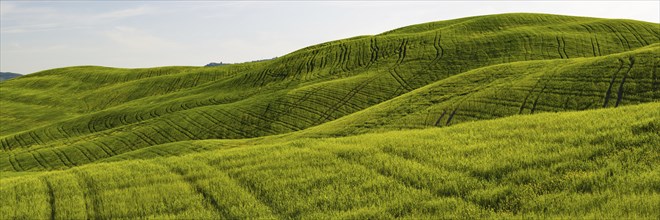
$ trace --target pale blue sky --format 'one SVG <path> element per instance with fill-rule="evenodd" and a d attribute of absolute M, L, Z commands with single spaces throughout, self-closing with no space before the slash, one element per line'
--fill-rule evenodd
<path fill-rule="evenodd" d="M 532 2 L 510 1 L 438 1 L 406 2 L 344 1 L 335 2 L 317 1 L 281 1 L 277 2 L 251 1 L 247 2 L 207 1 L 180 2 L 172 1 L 109 1 L 93 2 L 79 1 L 37 2 L 4 1 L 0 2 L 0 71 L 16 72 L 25 74 L 52 68 L 79 65 L 95 65 L 119 67 L 146 67 L 176 65 L 188 65 L 199 66 L 211 62 L 242 62 L 281 56 L 303 47 L 328 41 L 360 35 L 369 35 L 412 24 L 470 16 L 512 12 L 531 12 L 641 20 L 660 23 L 660 1 L 536 1 Z"/>

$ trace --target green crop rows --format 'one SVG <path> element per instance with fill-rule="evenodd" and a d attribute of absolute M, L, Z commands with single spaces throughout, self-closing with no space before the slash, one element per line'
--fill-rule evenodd
<path fill-rule="evenodd" d="M 657 218 L 660 199 L 660 132 L 660 80 L 660 25 L 646 22 L 536 14 L 500 14 L 413 25 L 372 36 L 361 36 L 307 47 L 273 60 L 211 67 L 166 67 L 142 69 L 127 69 L 87 66 L 47 70 L 0 83 L 0 217 L 37 219 L 176 218 L 352 218 L 552 218 Z"/>

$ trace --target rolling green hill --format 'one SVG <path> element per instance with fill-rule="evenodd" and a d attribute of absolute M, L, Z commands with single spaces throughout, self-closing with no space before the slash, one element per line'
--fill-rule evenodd
<path fill-rule="evenodd" d="M 509 218 L 513 217 L 558 218 L 654 218 L 660 215 L 656 206 L 660 201 L 660 152 L 656 144 L 660 142 L 660 103 L 650 103 L 620 108 L 566 113 L 547 113 L 468 123 L 442 128 L 391 132 L 338 138 L 275 141 L 266 139 L 250 144 L 251 140 L 237 141 L 211 140 L 181 143 L 176 146 L 155 146 L 115 162 L 99 163 L 60 171 L 16 173 L 0 178 L 0 215 L 10 218 L 42 219 L 51 218 L 101 219 L 114 218 L 229 218 L 371 218 L 384 219 L 398 217 L 421 218 Z M 178 157 L 167 156 L 190 148 L 215 150 Z"/>
<path fill-rule="evenodd" d="M 445 217 L 659 217 L 652 207 L 658 203 L 658 127 L 660 24 L 635 21 L 537 14 L 504 14 L 472 17 L 414 25 L 371 36 L 361 36 L 307 47 L 272 60 L 211 67 L 170 67 L 131 69 L 85 66 L 47 70 L 0 83 L 0 194 L 4 198 L 0 207 L 0 216 L 27 218 L 127 218 L 140 217 L 213 218 L 273 217 L 278 218 Z"/>

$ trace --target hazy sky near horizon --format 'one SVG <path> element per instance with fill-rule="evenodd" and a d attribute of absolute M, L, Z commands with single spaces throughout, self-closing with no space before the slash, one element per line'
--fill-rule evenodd
<path fill-rule="evenodd" d="M 185 2 L 169 1 L 60 1 L 56 2 L 34 1 L 1 1 L 0 3 L 0 71 L 26 74 L 52 68 L 80 65 L 94 65 L 118 67 L 146 67 L 180 65 L 199 66 L 211 62 L 242 62 L 281 56 L 304 47 L 333 40 L 361 35 L 372 35 L 396 28 L 413 24 L 478 15 L 517 12 L 532 12 L 608 18 L 625 18 L 660 23 L 660 1 L 530 1 L 422 1 L 418 2 L 376 1 L 267 1 L 189 1 Z"/>

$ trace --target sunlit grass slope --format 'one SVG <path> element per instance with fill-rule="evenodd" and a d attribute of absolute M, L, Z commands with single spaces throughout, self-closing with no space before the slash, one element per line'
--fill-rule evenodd
<path fill-rule="evenodd" d="M 421 128 L 431 126 L 446 126 L 467 121 L 482 120 L 502 117 L 519 114 L 532 114 L 538 112 L 551 112 L 613 107 L 647 102 L 660 101 L 660 85 L 657 70 L 660 65 L 660 43 L 632 51 L 595 58 L 588 58 L 516 62 L 484 67 L 449 77 L 393 99 L 331 122 L 304 131 L 317 137 L 322 134 L 333 135 L 341 135 L 407 128 Z"/>
<path fill-rule="evenodd" d="M 85 66 L 47 70 L 0 83 L 0 218 L 157 218 L 307 218 L 482 217 L 530 217 L 657 218 L 659 180 L 658 123 L 660 96 L 660 27 L 658 23 L 538 14 L 504 14 L 472 17 L 414 25 L 371 36 L 360 36 L 307 47 L 273 60 L 211 67 L 165 67 L 134 69 Z"/>
<path fill-rule="evenodd" d="M 195 141 L 180 144 L 179 149 L 187 147 L 202 147 L 215 150 L 178 157 L 166 157 L 168 149 L 151 149 L 162 155 L 155 159 L 122 161 L 87 165 L 66 170 L 16 174 L 0 179 L 0 215 L 9 218 L 43 219 L 172 218 L 200 219 L 211 218 L 296 218 L 313 219 L 336 218 L 507 218 L 511 217 L 556 218 L 657 218 L 660 214 L 657 206 L 660 202 L 660 102 L 625 107 L 577 112 L 545 113 L 466 123 L 448 127 L 420 130 L 400 131 L 336 138 L 271 141 L 263 140 L 261 144 L 251 144 L 247 141 Z M 244 145 L 236 148 L 226 148 L 227 144 Z M 137 156 L 151 157 L 145 153 Z"/>
<path fill-rule="evenodd" d="M 141 69 L 123 69 L 99 67 L 72 67 L 45 71 L 0 83 L 0 104 L 2 108 L 0 134 L 0 170 L 13 171 L 66 169 L 152 146 L 190 140 L 251 138 L 283 134 L 320 126 L 308 133 L 323 135 L 348 135 L 376 130 L 449 125 L 467 121 L 547 111 L 578 110 L 658 101 L 657 57 L 660 38 L 657 24 L 635 21 L 534 14 L 505 14 L 467 18 L 416 25 L 373 36 L 362 36 L 308 47 L 274 60 L 217 67 L 168 67 Z"/>

